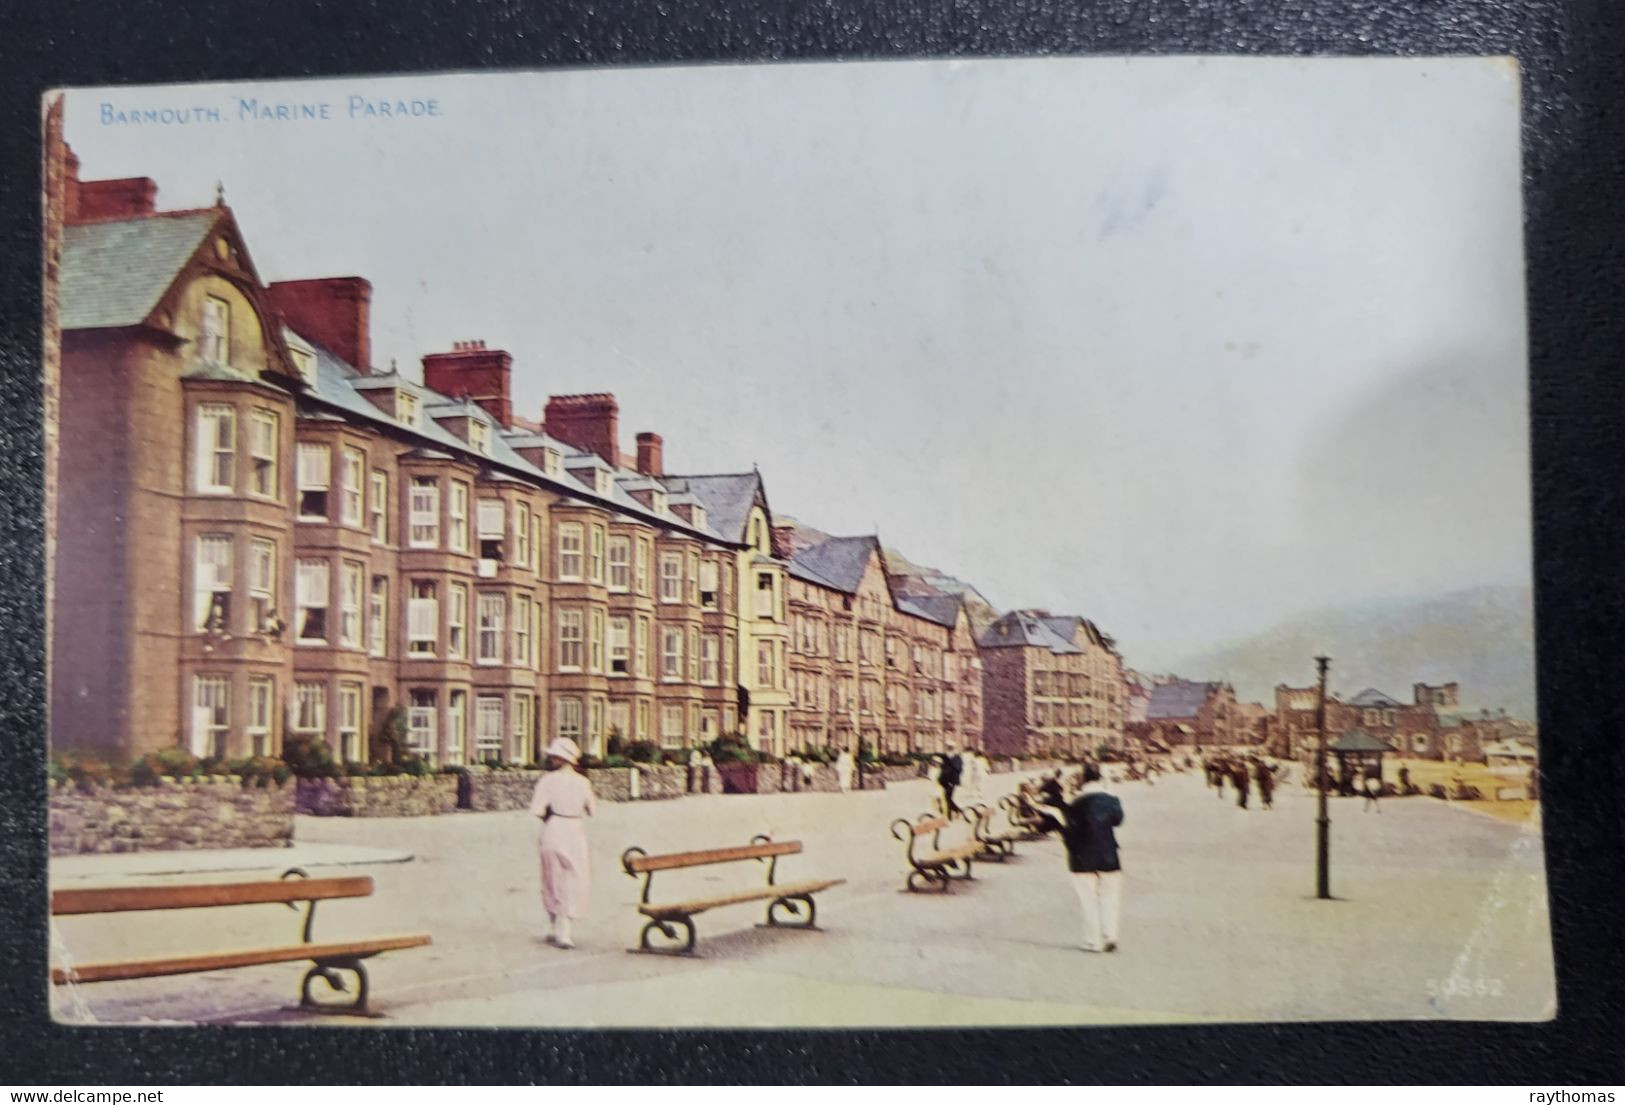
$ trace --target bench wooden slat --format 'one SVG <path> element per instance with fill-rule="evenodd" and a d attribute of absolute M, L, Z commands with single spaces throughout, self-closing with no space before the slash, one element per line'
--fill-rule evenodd
<path fill-rule="evenodd" d="M 365 958 L 382 952 L 429 945 L 432 938 L 426 934 L 411 934 L 344 942 L 302 944 L 273 948 L 251 949 L 198 955 L 78 965 L 71 972 L 59 967 L 51 970 L 53 984 L 62 985 L 70 981 L 87 983 L 163 976 L 295 961 L 345 957 Z"/>
<path fill-rule="evenodd" d="M 918 862 L 926 866 L 969 857 L 973 858 L 981 853 L 981 845 L 979 842 L 945 850 L 920 857 Z"/>
<path fill-rule="evenodd" d="M 343 877 L 225 883 L 135 887 L 115 887 L 55 890 L 52 894 L 52 913 L 59 916 L 143 910 L 158 910 L 367 897 L 373 893 L 374 885 L 371 876 Z"/>
<path fill-rule="evenodd" d="M 631 871 L 641 873 L 749 859 L 764 858 L 801 853 L 802 849 L 801 841 L 786 841 L 671 854 L 632 857 L 626 862 Z"/>
<path fill-rule="evenodd" d="M 653 917 L 692 915 L 714 908 L 756 900 L 766 900 L 780 897 L 814 893 L 845 883 L 846 879 L 830 879 L 763 887 L 753 890 L 683 902 L 642 904 L 639 908 L 643 914 Z"/>
<path fill-rule="evenodd" d="M 912 828 L 913 836 L 919 836 L 946 828 L 949 822 L 944 818 L 938 817 L 929 820 L 913 823 Z"/>

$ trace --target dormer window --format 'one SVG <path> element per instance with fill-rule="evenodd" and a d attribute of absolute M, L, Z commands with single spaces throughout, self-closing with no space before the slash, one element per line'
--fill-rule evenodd
<path fill-rule="evenodd" d="M 691 523 L 695 528 L 703 529 L 706 525 L 706 514 L 703 506 L 696 504 L 691 507 L 690 515 Z"/>
<path fill-rule="evenodd" d="M 474 450 L 484 455 L 490 455 L 490 434 L 489 427 L 481 421 L 471 420 L 468 425 L 469 443 Z"/>
<path fill-rule="evenodd" d="M 206 296 L 203 303 L 200 322 L 198 344 L 200 357 L 207 362 L 223 365 L 229 364 L 230 304 L 225 299 L 214 296 Z"/>
<path fill-rule="evenodd" d="M 401 389 L 396 392 L 395 403 L 396 418 L 404 425 L 414 428 L 419 427 L 420 409 L 417 397 L 411 392 Z"/>
<path fill-rule="evenodd" d="M 596 469 L 594 483 L 596 493 L 602 496 L 610 496 L 613 486 L 613 474 L 603 469 Z"/>
<path fill-rule="evenodd" d="M 545 474 L 556 477 L 560 475 L 561 457 L 559 451 L 545 447 L 542 451 L 543 469 Z"/>
<path fill-rule="evenodd" d="M 316 373 L 316 358 L 312 351 L 296 347 L 290 347 L 289 351 L 295 368 L 301 378 L 308 384 L 314 384 Z"/>
<path fill-rule="evenodd" d="M 656 513 L 663 513 L 667 512 L 667 494 L 662 490 L 656 489 L 651 492 L 651 508 Z"/>

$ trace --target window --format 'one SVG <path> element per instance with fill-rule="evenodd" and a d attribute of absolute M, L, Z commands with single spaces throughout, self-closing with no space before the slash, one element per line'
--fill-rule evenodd
<path fill-rule="evenodd" d="M 466 659 L 466 627 L 468 611 L 468 589 L 465 584 L 453 583 L 449 585 L 449 601 L 447 623 L 448 643 L 447 654 L 450 659 Z"/>
<path fill-rule="evenodd" d="M 447 764 L 459 764 L 463 763 L 466 736 L 467 694 L 462 691 L 452 691 L 448 699 L 446 735 L 446 750 L 444 759 Z"/>
<path fill-rule="evenodd" d="M 198 407 L 198 424 L 196 453 L 197 475 L 197 490 L 207 493 L 229 493 L 234 489 L 235 411 L 230 405 L 206 404 Z"/>
<path fill-rule="evenodd" d="M 660 737 L 662 745 L 669 747 L 678 747 L 682 745 L 683 729 L 683 707 L 677 704 L 662 704 L 661 711 Z"/>
<path fill-rule="evenodd" d="M 298 561 L 296 579 L 297 589 L 297 640 L 301 643 L 325 643 L 328 637 L 327 620 L 329 601 L 329 566 L 326 560 L 302 560 Z"/>
<path fill-rule="evenodd" d="M 589 716 L 587 732 L 588 746 L 596 752 L 600 751 L 603 747 L 605 715 L 605 702 L 603 698 L 594 696 L 589 702 Z"/>
<path fill-rule="evenodd" d="M 279 417 L 275 412 L 258 409 L 251 414 L 249 449 L 251 464 L 251 492 L 255 495 L 267 498 L 278 498 L 277 466 Z"/>
<path fill-rule="evenodd" d="M 361 562 L 344 561 L 341 568 L 340 619 L 339 644 L 349 647 L 360 647 L 362 640 L 362 608 L 365 567 Z"/>
<path fill-rule="evenodd" d="M 756 613 L 758 618 L 769 619 L 773 618 L 776 611 L 773 574 L 769 573 L 758 573 L 757 580 L 757 590 Z"/>
<path fill-rule="evenodd" d="M 688 561 L 688 580 L 690 591 L 688 600 L 691 605 L 699 605 L 700 601 L 700 561 L 698 552 L 691 550 Z"/>
<path fill-rule="evenodd" d="M 386 472 L 375 470 L 370 475 L 370 522 L 369 527 L 373 540 L 381 545 L 388 542 L 388 480 Z"/>
<path fill-rule="evenodd" d="M 636 649 L 634 657 L 634 671 L 641 677 L 647 677 L 651 670 L 649 663 L 649 657 L 651 634 L 651 628 L 649 620 L 644 617 L 639 617 L 637 623 Z"/>
<path fill-rule="evenodd" d="M 681 628 L 663 628 L 661 636 L 662 642 L 662 681 L 675 682 L 682 680 L 682 659 L 684 636 Z"/>
<path fill-rule="evenodd" d="M 475 760 L 481 762 L 489 760 L 501 761 L 503 757 L 503 699 L 496 696 L 480 696 L 476 699 Z"/>
<path fill-rule="evenodd" d="M 628 674 L 630 658 L 631 618 L 622 616 L 611 616 L 608 624 L 609 642 L 608 646 L 609 662 L 609 670 L 611 674 L 622 675 Z"/>
<path fill-rule="evenodd" d="M 1421 753 L 1426 753 L 1429 749 L 1429 740 L 1426 734 L 1418 733 L 1413 735 L 1413 747 L 1416 752 Z"/>
<path fill-rule="evenodd" d="M 502 651 L 506 602 L 502 594 L 481 593 L 478 597 L 478 634 L 476 660 L 482 664 L 500 664 L 503 658 Z"/>
<path fill-rule="evenodd" d="M 433 548 L 439 545 L 439 484 L 436 478 L 419 476 L 412 479 L 410 495 L 409 544 L 412 548 Z"/>
<path fill-rule="evenodd" d="M 555 721 L 556 737 L 574 740 L 579 744 L 582 736 L 582 704 L 580 698 L 570 697 L 560 697 L 555 704 Z"/>
<path fill-rule="evenodd" d="M 769 641 L 758 642 L 757 669 L 759 687 L 773 687 L 777 685 L 775 675 L 775 654 L 774 643 Z"/>
<path fill-rule="evenodd" d="M 227 755 L 227 743 L 229 735 L 229 681 L 227 677 L 215 675 L 196 675 L 194 683 L 194 701 L 191 738 L 191 752 L 198 757 L 223 757 Z"/>
<path fill-rule="evenodd" d="M 388 578 L 384 576 L 375 576 L 371 578 L 369 604 L 369 654 L 376 657 L 387 656 L 387 632 Z"/>
<path fill-rule="evenodd" d="M 646 595 L 650 593 L 649 584 L 650 544 L 646 538 L 639 538 L 636 548 L 635 573 L 635 584 L 636 592 L 641 595 Z"/>
<path fill-rule="evenodd" d="M 330 471 L 331 459 L 329 447 L 321 444 L 300 443 L 298 447 L 298 514 L 301 519 L 312 520 L 326 520 L 328 516 L 328 497 L 331 475 Z"/>
<path fill-rule="evenodd" d="M 659 601 L 666 604 L 673 604 L 682 602 L 682 557 L 680 553 L 667 552 L 660 555 L 660 586 Z"/>
<path fill-rule="evenodd" d="M 527 596 L 522 594 L 515 596 L 513 623 L 513 664 L 522 667 L 535 667 L 531 649 L 532 639 L 532 600 Z"/>
<path fill-rule="evenodd" d="M 596 673 L 603 672 L 604 650 L 604 612 L 595 608 L 590 611 L 588 625 L 588 671 Z"/>
<path fill-rule="evenodd" d="M 230 627 L 230 605 L 232 586 L 232 538 L 224 535 L 201 535 L 197 540 L 194 574 L 194 625 L 198 631 L 221 634 L 228 632 Z"/>
<path fill-rule="evenodd" d="M 625 739 L 630 737 L 631 713 L 630 703 L 623 701 L 611 701 L 608 706 L 608 733 L 613 736 L 617 735 Z"/>
<path fill-rule="evenodd" d="M 448 505 L 448 548 L 455 552 L 468 552 L 468 522 L 469 486 L 463 482 L 451 481 Z"/>
<path fill-rule="evenodd" d="M 318 682 L 300 682 L 295 684 L 295 697 L 292 727 L 296 733 L 309 737 L 318 737 L 324 735 L 326 730 L 326 685 Z"/>
<path fill-rule="evenodd" d="M 757 714 L 759 743 L 765 747 L 771 746 L 774 740 L 776 715 L 769 712 L 761 712 Z"/>
<path fill-rule="evenodd" d="M 700 657 L 701 650 L 699 628 L 691 626 L 688 635 L 688 669 L 687 678 L 690 683 L 698 683 L 699 679 Z"/>
<path fill-rule="evenodd" d="M 582 559 L 583 526 L 579 523 L 563 523 L 558 528 L 558 579 L 569 581 L 579 581 L 582 577 L 583 564 Z"/>
<path fill-rule="evenodd" d="M 584 662 L 583 619 L 582 611 L 578 609 L 559 609 L 557 613 L 558 625 L 558 666 L 560 671 L 581 671 Z"/>
<path fill-rule="evenodd" d="M 427 760 L 433 761 L 437 751 L 438 708 L 436 691 L 426 689 L 411 689 L 409 693 L 407 744 L 409 751 Z"/>
<path fill-rule="evenodd" d="M 408 654 L 420 656 L 434 656 L 437 650 L 439 631 L 439 611 L 436 586 L 432 581 L 415 580 L 411 582 L 407 613 L 408 625 Z"/>
<path fill-rule="evenodd" d="M 631 573 L 631 539 L 624 536 L 612 536 L 608 538 L 607 555 L 609 568 L 608 581 L 608 588 L 611 592 L 624 593 L 630 591 Z"/>
<path fill-rule="evenodd" d="M 205 361 L 222 365 L 230 364 L 230 304 L 224 299 L 214 296 L 206 296 L 203 302 L 199 328 L 198 347 L 199 356 Z"/>
<path fill-rule="evenodd" d="M 251 754 L 255 756 L 269 756 L 272 750 L 271 735 L 271 723 L 274 698 L 274 680 L 263 677 L 251 677 L 248 682 L 248 710 L 246 722 L 246 733 Z"/>
<path fill-rule="evenodd" d="M 339 684 L 338 703 L 339 707 L 337 735 L 339 758 L 346 762 L 366 762 L 367 758 L 362 748 L 361 727 L 362 686 L 358 683 L 345 682 Z"/>
<path fill-rule="evenodd" d="M 719 651 L 720 641 L 716 634 L 707 634 L 702 639 L 701 645 L 700 682 L 706 685 L 717 685 L 719 678 Z"/>
<path fill-rule="evenodd" d="M 471 419 L 468 424 L 469 438 L 469 443 L 474 450 L 484 455 L 490 455 L 490 428 L 482 422 Z"/>
<path fill-rule="evenodd" d="M 590 538 L 589 576 L 591 583 L 604 584 L 605 541 L 605 532 L 601 526 L 594 526 L 591 531 Z"/>
<path fill-rule="evenodd" d="M 560 473 L 561 456 L 559 451 L 546 447 L 543 451 L 543 472 L 550 476 L 557 477 Z"/>
<path fill-rule="evenodd" d="M 533 733 L 534 700 L 531 694 L 523 692 L 516 692 L 513 697 L 512 722 L 512 730 L 514 741 L 512 759 L 516 762 L 531 762 L 535 757 Z"/>
<path fill-rule="evenodd" d="M 365 457 L 360 449 L 345 448 L 341 454 L 340 475 L 340 490 L 341 520 L 343 524 L 360 527 L 363 520 L 363 484 L 365 468 Z"/>
<path fill-rule="evenodd" d="M 397 418 L 402 424 L 415 428 L 419 425 L 420 408 L 416 395 L 403 389 L 395 391 L 395 407 Z"/>
<path fill-rule="evenodd" d="M 521 566 L 529 566 L 531 562 L 531 522 L 529 510 L 525 505 L 516 503 L 514 511 L 514 564 Z"/>
<path fill-rule="evenodd" d="M 506 535 L 506 511 L 501 499 L 482 499 L 478 501 L 477 514 L 478 535 L 481 559 L 499 561 L 503 559 L 503 541 Z"/>

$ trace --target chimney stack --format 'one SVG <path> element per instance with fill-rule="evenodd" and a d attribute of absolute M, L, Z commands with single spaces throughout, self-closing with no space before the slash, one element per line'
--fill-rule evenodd
<path fill-rule="evenodd" d="M 68 165 L 70 182 L 65 195 L 68 206 L 65 219 L 70 223 L 130 219 L 154 215 L 156 208 L 157 184 L 152 178 L 142 177 L 81 182 L 77 180 L 78 160 L 70 157 Z"/>
<path fill-rule="evenodd" d="M 636 435 L 637 451 L 636 470 L 644 475 L 658 478 L 663 476 L 663 439 L 659 434 L 651 432 L 642 432 Z"/>
<path fill-rule="evenodd" d="M 371 373 L 370 320 L 371 283 L 364 278 L 352 276 L 277 282 L 267 286 L 272 300 L 289 326 L 305 338 L 318 342 L 363 374 Z"/>
<path fill-rule="evenodd" d="M 794 538 L 797 526 L 792 522 L 781 522 L 775 521 L 771 530 L 771 550 L 774 556 L 784 560 L 792 559 L 796 553 Z"/>
<path fill-rule="evenodd" d="M 507 351 L 487 349 L 484 340 L 454 342 L 452 352 L 426 355 L 422 358 L 423 380 L 426 387 L 452 398 L 468 398 L 489 412 L 506 430 L 513 427 L 513 413 L 510 399 L 511 357 Z"/>
<path fill-rule="evenodd" d="M 544 432 L 564 442 L 595 453 L 613 466 L 619 467 L 621 463 L 618 447 L 618 405 L 611 393 L 590 393 L 550 397 L 544 410 L 543 421 Z"/>

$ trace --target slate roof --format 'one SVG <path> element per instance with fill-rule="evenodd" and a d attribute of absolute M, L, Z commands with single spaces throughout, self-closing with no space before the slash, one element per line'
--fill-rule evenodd
<path fill-rule="evenodd" d="M 957 624 L 962 601 L 959 596 L 947 595 L 924 596 L 920 595 L 904 595 L 896 597 L 895 602 L 899 610 L 950 628 Z"/>
<path fill-rule="evenodd" d="M 790 574 L 852 594 L 856 593 L 872 556 L 879 552 L 879 540 L 872 535 L 850 537 L 833 537 L 799 552 L 789 563 Z"/>
<path fill-rule="evenodd" d="M 661 478 L 670 493 L 690 493 L 705 507 L 711 527 L 730 540 L 741 542 L 745 541 L 745 525 L 761 484 L 760 473 L 754 472 L 739 474 L 667 476 Z"/>
<path fill-rule="evenodd" d="M 390 426 L 423 439 L 419 447 L 433 449 L 446 456 L 459 457 L 513 474 L 520 474 L 546 486 L 568 490 L 572 497 L 606 504 L 621 513 L 716 539 L 719 535 L 713 525 L 695 526 L 668 511 L 661 515 L 642 505 L 615 481 L 608 495 L 599 495 L 572 476 L 568 482 L 543 472 L 518 454 L 511 443 L 524 435 L 491 434 L 490 455 L 481 455 L 426 414 L 415 428 L 406 428 L 367 399 L 353 386 L 358 382 L 376 387 L 377 375 L 362 374 L 318 342 L 296 334 L 316 352 L 316 377 L 309 393 L 363 422 Z M 562 449 L 565 466 L 609 466 L 594 454 L 565 445 Z M 454 401 L 415 383 L 413 389 L 426 397 L 425 411 Z"/>
<path fill-rule="evenodd" d="M 224 209 L 208 209 L 201 211 L 65 226 L 63 233 L 59 302 L 61 329 L 68 330 L 131 326 L 143 323 L 220 218 Z"/>
<path fill-rule="evenodd" d="M 985 648 L 1026 647 L 1040 647 L 1057 654 L 1077 654 L 1083 651 L 1061 636 L 1040 617 L 1025 611 L 1012 611 L 997 619 L 984 631 L 977 644 Z"/>
<path fill-rule="evenodd" d="M 1217 691 L 1221 685 L 1215 682 L 1189 682 L 1181 680 L 1152 686 L 1146 712 L 1146 720 L 1156 720 L 1197 717 L 1210 693 Z"/>
<path fill-rule="evenodd" d="M 1347 705 L 1361 707 L 1397 707 L 1403 705 L 1398 700 L 1374 688 L 1367 687 L 1348 701 Z"/>
<path fill-rule="evenodd" d="M 1360 729 L 1351 729 L 1329 745 L 1329 750 L 1336 752 L 1393 752 L 1392 748 L 1385 742 Z"/>

